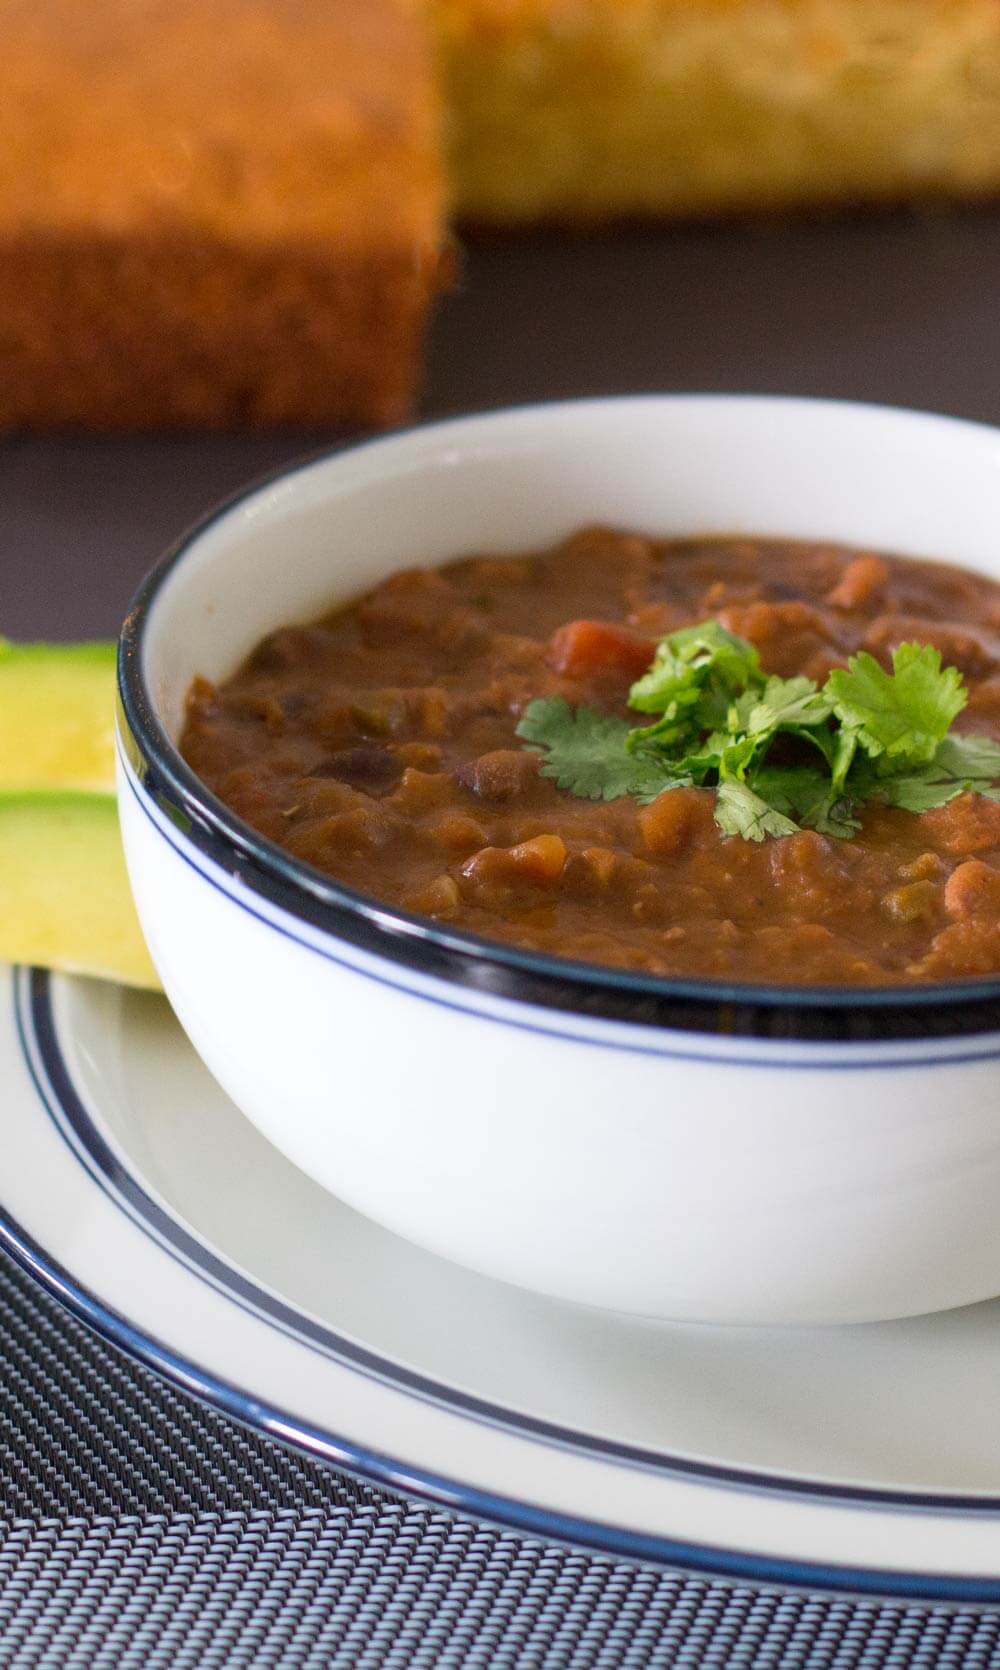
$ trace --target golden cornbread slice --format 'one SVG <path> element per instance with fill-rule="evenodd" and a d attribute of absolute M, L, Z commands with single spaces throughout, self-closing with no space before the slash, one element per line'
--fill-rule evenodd
<path fill-rule="evenodd" d="M 672 216 L 851 202 L 975 196 L 1000 190 L 1000 3 L 996 0 L 435 0 L 449 116 L 449 144 L 456 212 L 472 222 L 566 221 L 596 222 L 617 216 Z"/>
<path fill-rule="evenodd" d="M 390 421 L 405 413 L 413 393 L 424 315 L 438 280 L 442 192 L 433 56 L 424 18 L 405 0 L 0 0 L 0 427 L 89 424 L 100 428 Z"/>

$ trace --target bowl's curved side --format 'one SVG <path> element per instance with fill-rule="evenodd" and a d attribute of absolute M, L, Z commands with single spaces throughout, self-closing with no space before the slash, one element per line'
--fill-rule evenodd
<path fill-rule="evenodd" d="M 737 1056 L 720 1044 L 676 1034 L 669 1050 L 643 1030 L 580 1022 L 570 1035 L 549 1012 L 510 1002 L 479 1004 L 460 991 L 445 999 L 387 962 L 304 940 L 293 918 L 283 918 L 191 851 L 129 771 L 123 768 L 120 796 L 126 855 L 141 920 L 168 996 L 196 1048 L 228 1094 L 274 1144 L 320 1184 L 395 1232 L 484 1273 L 564 1298 L 675 1320 L 769 1323 L 870 1321 L 972 1302 L 1000 1289 L 1000 1126 L 992 1093 L 996 1062 L 987 1054 L 910 1060 L 875 1050 L 838 1068 L 823 1045 Z"/>
<path fill-rule="evenodd" d="M 633 1012 L 678 997 L 679 984 L 594 971 L 575 972 L 581 999 L 574 1014 L 526 1002 L 530 979 L 569 984 L 572 964 L 544 971 L 541 959 L 486 945 L 464 945 L 466 983 L 445 985 L 431 1002 L 426 980 L 384 932 L 381 953 L 366 951 L 339 934 L 327 909 L 338 890 L 256 837 L 193 779 L 175 747 L 191 676 L 221 677 L 277 622 L 310 616 L 409 562 L 441 562 L 471 549 L 517 550 L 544 544 L 588 520 L 647 527 L 656 533 L 733 530 L 822 539 L 928 554 L 996 573 L 1000 567 L 1000 431 L 914 413 L 779 398 L 647 397 L 528 409 L 444 423 L 363 445 L 287 474 L 236 502 L 187 539 L 146 586 L 124 627 L 120 674 L 126 743 L 215 835 L 214 859 L 160 810 L 150 785 L 124 766 L 121 822 L 143 929 L 176 1012 L 211 1070 L 260 1129 L 307 1172 L 371 1216 L 432 1249 L 515 1283 L 647 1314 L 709 1321 L 867 1320 L 961 1304 L 1000 1290 L 1000 1110 L 992 1093 L 1000 998 L 984 981 L 973 989 L 831 996 L 820 1027 L 804 1035 L 850 1038 L 855 1016 L 873 1037 L 945 1034 L 936 1051 L 930 1044 L 747 1046 L 739 1057 L 726 1038 L 681 1035 L 662 1026 L 610 1022 L 627 987 Z M 732 1028 L 748 1032 L 746 1005 L 764 1003 L 776 1034 L 793 1030 L 816 994 L 733 991 Z M 446 951 L 447 930 L 395 921 L 396 945 L 419 936 Z M 242 883 L 239 855 L 248 851 L 281 896 Z M 692 994 L 718 1029 L 724 988 Z M 392 916 L 343 895 L 336 909 L 369 918 Z"/>

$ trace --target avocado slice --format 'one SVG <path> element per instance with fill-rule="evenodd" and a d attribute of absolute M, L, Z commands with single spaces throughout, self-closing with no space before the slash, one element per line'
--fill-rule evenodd
<path fill-rule="evenodd" d="M 155 989 L 160 983 L 145 945 L 133 903 L 120 838 L 114 794 L 49 789 L 0 793 L 0 959 L 97 976 Z"/>
<path fill-rule="evenodd" d="M 41 787 L 112 791 L 114 783 L 115 644 L 104 642 L 71 644 L 14 644 L 0 637 L 0 792 Z"/>

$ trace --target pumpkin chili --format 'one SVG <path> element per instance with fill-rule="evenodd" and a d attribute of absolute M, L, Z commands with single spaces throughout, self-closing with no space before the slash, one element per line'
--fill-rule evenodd
<path fill-rule="evenodd" d="M 531 556 L 485 556 L 397 573 L 356 602 L 316 622 L 273 631 L 224 684 L 196 680 L 189 694 L 181 749 L 193 769 L 236 814 L 285 850 L 361 892 L 462 929 L 554 955 L 668 976 L 865 986 L 1000 973 L 1000 802 L 991 795 L 1000 774 L 1000 585 L 959 567 L 812 542 L 751 538 L 657 539 L 598 526 Z M 904 723 L 867 726 L 863 705 L 919 679 Z M 982 766 L 941 769 L 944 752 Z M 661 701 L 664 673 L 685 664 Z M 748 793 L 767 815 L 750 815 Z"/>

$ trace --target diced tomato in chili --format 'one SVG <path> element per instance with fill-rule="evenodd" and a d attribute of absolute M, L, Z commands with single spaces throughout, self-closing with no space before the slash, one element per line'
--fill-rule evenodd
<path fill-rule="evenodd" d="M 548 659 L 553 668 L 560 674 L 583 677 L 604 673 L 620 673 L 635 681 L 649 668 L 655 652 L 655 644 L 621 627 L 590 620 L 576 620 L 558 628 L 550 639 Z"/>

